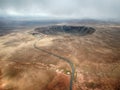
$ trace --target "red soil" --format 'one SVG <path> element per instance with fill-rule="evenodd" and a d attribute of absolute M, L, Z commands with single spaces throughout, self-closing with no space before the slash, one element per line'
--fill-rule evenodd
<path fill-rule="evenodd" d="M 62 74 L 57 74 L 57 76 L 55 76 L 55 77 L 48 85 L 47 90 L 69 90 L 70 78 L 68 75 Z M 73 90 L 76 90 L 74 84 L 73 86 Z"/>
<path fill-rule="evenodd" d="M 1 84 L 2 84 L 1 81 L 2 76 L 1 78 L 1 76 L 2 74 L 0 69 L 0 90 L 3 90 Z"/>

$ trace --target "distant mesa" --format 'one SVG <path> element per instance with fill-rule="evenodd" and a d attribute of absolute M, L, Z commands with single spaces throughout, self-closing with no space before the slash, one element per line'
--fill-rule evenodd
<path fill-rule="evenodd" d="M 91 27 L 81 26 L 67 26 L 65 25 L 61 26 L 55 25 L 53 26 L 49 26 L 37 28 L 35 28 L 35 32 L 37 33 L 41 33 L 49 35 L 56 35 L 65 33 L 75 35 L 79 35 L 83 36 L 93 34 L 96 30 L 95 29 Z"/>

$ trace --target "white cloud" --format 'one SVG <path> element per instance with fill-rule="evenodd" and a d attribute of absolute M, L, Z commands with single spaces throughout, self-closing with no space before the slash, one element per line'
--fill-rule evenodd
<path fill-rule="evenodd" d="M 5 11 L 7 15 L 14 16 L 23 16 L 25 15 L 21 13 L 16 11 L 16 10 L 8 8 L 9 9 L 5 9 L 7 10 Z"/>
<path fill-rule="evenodd" d="M 33 16 L 42 17 L 65 18 L 87 18 L 104 19 L 109 19 L 113 18 L 118 19 L 120 20 L 120 4 L 119 6 L 120 0 L 0 0 L 0 15 L 4 15 L 19 16 L 30 16 L 35 17 Z"/>

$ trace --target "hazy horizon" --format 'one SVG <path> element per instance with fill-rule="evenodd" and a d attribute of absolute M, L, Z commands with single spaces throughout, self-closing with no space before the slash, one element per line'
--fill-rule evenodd
<path fill-rule="evenodd" d="M 106 20 L 115 20 L 120 21 L 120 9 L 119 11 L 120 6 L 119 5 L 120 1 L 118 0 L 63 0 L 59 1 L 55 0 L 18 0 L 0 0 L 0 16 L 3 17 L 13 17 L 22 18 L 27 17 L 28 19 L 31 18 L 35 18 L 47 20 L 53 19 L 51 20 L 62 19 L 89 19 Z"/>

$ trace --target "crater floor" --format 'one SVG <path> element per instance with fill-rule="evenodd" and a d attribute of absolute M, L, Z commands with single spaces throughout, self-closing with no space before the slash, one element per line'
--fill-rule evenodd
<path fill-rule="evenodd" d="M 79 35 L 83 36 L 92 34 L 96 31 L 95 30 L 93 27 L 81 26 L 69 26 L 71 25 L 67 26 L 65 25 L 61 26 L 56 25 L 47 27 L 36 28 L 35 31 L 45 34 L 52 35 L 64 34 L 65 33 L 75 35 Z"/>

